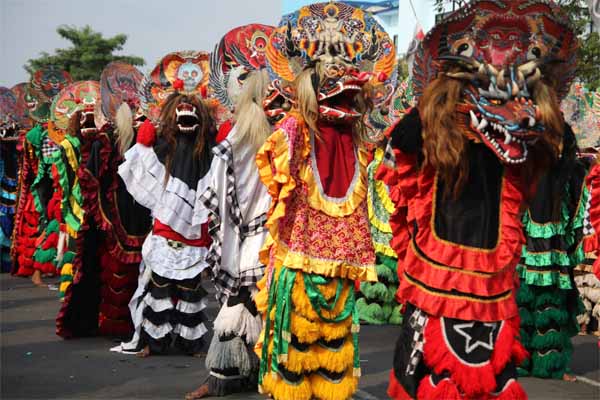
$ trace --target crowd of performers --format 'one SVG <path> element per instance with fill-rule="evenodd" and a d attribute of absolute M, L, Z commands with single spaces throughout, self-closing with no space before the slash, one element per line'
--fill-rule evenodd
<path fill-rule="evenodd" d="M 55 332 L 66 339 L 103 334 L 127 340 L 110 350 L 146 357 L 176 349 L 193 356 L 206 352 L 208 380 L 186 398 L 257 390 L 276 399 L 349 399 L 357 389 L 360 373 L 359 324 L 398 324 L 398 336 L 387 393 L 394 399 L 514 399 L 527 397 L 516 378 L 523 375 L 570 380 L 571 337 L 581 331 L 600 330 L 592 318 L 600 316 L 600 234 L 600 170 L 596 148 L 579 149 L 577 138 L 562 116 L 559 105 L 575 75 L 577 40 L 563 11 L 550 1 L 474 0 L 439 22 L 417 47 L 410 83 L 397 81 L 395 46 L 371 14 L 337 1 L 310 5 L 283 17 L 277 28 L 253 23 L 227 32 L 212 52 L 178 51 L 165 55 L 145 77 L 131 65 L 115 62 L 106 66 L 99 81 L 72 82 L 70 74 L 53 67 L 37 70 L 28 83 L 0 89 L 1 149 L 0 259 L 2 270 L 44 285 L 44 277 L 60 275 L 60 305 Z M 205 312 L 213 292 L 221 308 L 213 321 Z"/>

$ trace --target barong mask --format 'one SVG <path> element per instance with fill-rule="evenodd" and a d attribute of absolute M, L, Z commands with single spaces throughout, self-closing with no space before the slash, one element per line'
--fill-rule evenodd
<path fill-rule="evenodd" d="M 163 57 L 154 68 L 142 81 L 139 92 L 139 97 L 142 111 L 154 124 L 158 123 L 162 107 L 170 95 L 176 92 L 191 96 L 195 96 L 201 99 L 206 99 L 208 94 L 209 66 L 209 54 L 205 52 L 191 51 L 172 52 Z M 180 82 L 180 87 L 174 88 L 175 81 Z"/>
<path fill-rule="evenodd" d="M 27 90 L 28 84 L 24 82 L 15 85 L 11 89 L 16 99 L 16 107 L 17 105 L 16 116 L 18 129 L 22 131 L 29 131 L 32 127 L 32 121 L 29 115 L 29 108 L 27 100 Z"/>
<path fill-rule="evenodd" d="M 0 140 L 6 140 L 16 138 L 18 132 L 17 107 L 17 99 L 14 93 L 9 89 L 5 87 L 0 87 Z"/>
<path fill-rule="evenodd" d="M 33 120 L 39 123 L 47 122 L 50 115 L 50 107 L 54 98 L 61 90 L 72 82 L 72 79 L 68 72 L 64 71 L 50 65 L 49 67 L 40 69 L 34 72 L 31 77 L 26 97 L 30 116 Z"/>
<path fill-rule="evenodd" d="M 211 55 L 210 64 L 210 74 L 209 83 L 212 94 L 220 103 L 232 112 L 236 103 L 244 82 L 249 72 L 266 68 L 266 45 L 274 27 L 258 24 L 251 24 L 235 28 L 225 34 Z"/>
<path fill-rule="evenodd" d="M 98 82 L 94 81 L 82 81 L 73 83 L 65 88 L 56 96 L 51 108 L 51 119 L 53 123 L 53 128 L 63 134 L 67 132 L 70 124 L 70 119 L 77 113 L 79 114 L 78 129 L 82 137 L 87 138 L 93 137 L 98 132 L 94 120 L 94 111 L 95 107 L 100 101 L 100 86 Z"/>
<path fill-rule="evenodd" d="M 463 81 L 462 98 L 457 107 L 458 114 L 457 122 L 467 137 L 472 140 L 483 143 L 492 150 L 501 161 L 508 164 L 520 164 L 527 160 L 530 147 L 546 133 L 536 96 L 539 83 L 543 82 L 553 88 L 559 97 L 564 96 L 574 75 L 576 51 L 576 37 L 569 27 L 569 20 L 560 9 L 549 2 L 537 1 L 525 1 L 483 0 L 474 2 L 457 11 L 431 30 L 417 51 L 414 72 L 414 87 L 416 97 L 420 96 L 430 81 L 441 73 L 451 78 Z"/>
<path fill-rule="evenodd" d="M 117 111 L 121 104 L 126 103 L 130 108 L 133 114 L 142 116 L 138 94 L 143 75 L 138 69 L 131 65 L 120 62 L 112 62 L 104 68 L 100 79 L 101 109 L 103 116 L 112 123 L 115 124 Z M 143 122 L 134 120 L 136 125 Z"/>
<path fill-rule="evenodd" d="M 388 88 L 387 92 L 392 93 L 396 75 L 394 46 L 388 35 L 369 13 L 342 3 L 330 2 L 309 5 L 283 17 L 281 23 L 271 36 L 267 47 L 268 67 L 274 85 L 288 100 L 293 101 L 298 96 L 287 88 L 306 68 L 313 68 L 311 80 L 319 105 L 319 118 L 342 121 L 359 119 L 361 113 L 357 111 L 355 98 L 367 83 L 373 86 L 383 85 Z M 387 96 L 382 96 L 378 101 L 383 101 Z"/>

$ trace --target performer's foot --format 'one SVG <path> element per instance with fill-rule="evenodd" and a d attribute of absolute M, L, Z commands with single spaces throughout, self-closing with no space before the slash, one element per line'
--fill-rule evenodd
<path fill-rule="evenodd" d="M 592 334 L 597 337 L 600 337 L 600 329 L 595 331 L 592 333 Z"/>
<path fill-rule="evenodd" d="M 31 278 L 32 282 L 35 286 L 42 287 L 47 287 L 47 285 L 43 282 L 42 278 L 41 271 L 37 270 L 35 270 Z"/>
<path fill-rule="evenodd" d="M 572 382 L 574 382 L 578 379 L 573 375 L 572 375 L 565 373 L 563 376 L 563 381 Z"/>
<path fill-rule="evenodd" d="M 203 358 L 207 356 L 207 352 L 201 351 L 193 354 L 191 355 L 194 357 L 199 358 Z"/>
<path fill-rule="evenodd" d="M 202 398 L 207 396 L 209 391 L 209 389 L 208 384 L 204 384 L 194 391 L 189 393 L 185 395 L 185 400 L 193 400 Z"/>
<path fill-rule="evenodd" d="M 151 354 L 149 346 L 145 346 L 140 352 L 136 353 L 137 357 L 144 358 L 146 358 L 150 356 Z"/>

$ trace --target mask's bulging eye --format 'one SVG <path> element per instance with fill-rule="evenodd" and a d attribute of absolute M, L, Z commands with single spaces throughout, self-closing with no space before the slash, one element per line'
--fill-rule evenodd
<path fill-rule="evenodd" d="M 535 60 L 540 58 L 542 54 L 542 52 L 540 48 L 536 46 L 535 47 L 531 47 L 528 51 L 527 56 L 527 60 Z"/>
<path fill-rule="evenodd" d="M 456 42 L 454 46 L 454 53 L 457 55 L 465 57 L 472 57 L 474 52 L 474 49 L 471 43 L 466 39 L 462 39 Z"/>

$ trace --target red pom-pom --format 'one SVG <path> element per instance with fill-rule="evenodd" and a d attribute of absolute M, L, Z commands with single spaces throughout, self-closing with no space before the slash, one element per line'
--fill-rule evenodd
<path fill-rule="evenodd" d="M 81 103 L 81 99 L 79 98 L 75 98 L 74 101 L 76 104 L 80 104 Z"/>
<path fill-rule="evenodd" d="M 137 143 L 141 144 L 148 147 L 152 146 L 154 144 L 156 136 L 155 131 L 155 126 L 151 123 L 149 119 L 146 119 L 139 128 L 137 136 Z"/>
<path fill-rule="evenodd" d="M 201 89 L 201 94 L 202 98 L 206 98 L 207 96 L 207 88 L 206 86 L 202 86 Z"/>
<path fill-rule="evenodd" d="M 384 72 L 383 71 L 379 73 L 377 77 L 379 81 L 379 82 L 383 83 L 383 82 L 387 81 L 388 77 L 388 75 Z"/>
<path fill-rule="evenodd" d="M 173 83 L 173 88 L 178 91 L 183 89 L 184 88 L 184 84 L 183 80 L 179 79 L 176 79 Z"/>

